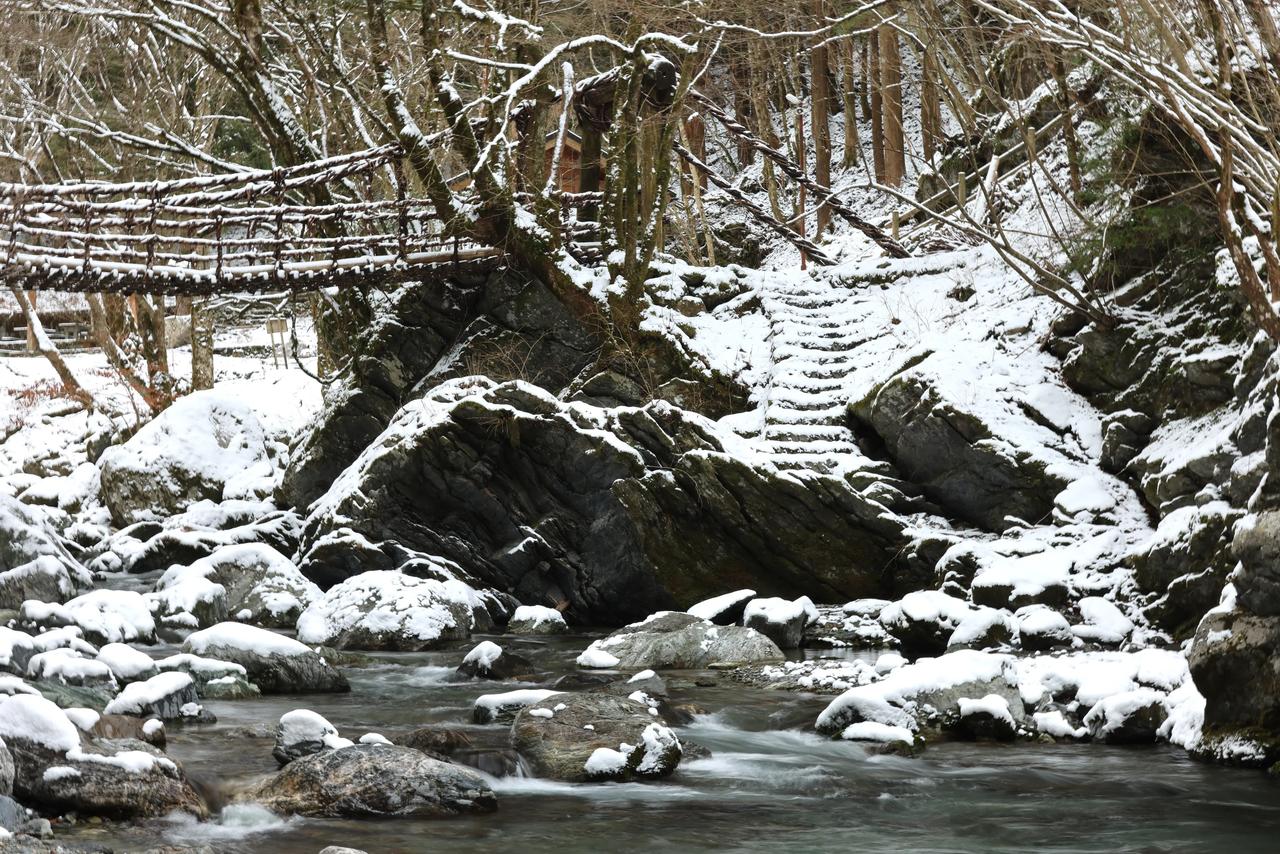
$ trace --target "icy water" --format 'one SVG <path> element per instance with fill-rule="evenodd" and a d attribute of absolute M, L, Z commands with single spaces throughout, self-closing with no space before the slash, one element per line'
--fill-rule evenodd
<path fill-rule="evenodd" d="M 500 805 L 496 814 L 452 819 L 355 821 L 279 819 L 254 806 L 227 807 L 215 821 L 166 820 L 61 833 L 63 841 L 94 842 L 127 852 L 162 843 L 206 844 L 219 852 L 314 854 L 327 845 L 347 845 L 371 852 L 633 852 L 637 851 L 844 852 L 1274 852 L 1280 849 L 1280 785 L 1254 773 L 1195 763 L 1173 748 L 1126 749 L 1084 745 L 934 744 L 917 759 L 870 755 L 852 744 L 834 743 L 806 730 L 828 698 L 751 689 L 717 674 L 669 672 L 673 698 L 708 710 L 679 734 L 712 749 L 713 758 L 683 763 L 673 777 L 658 783 L 573 785 L 513 776 L 494 777 Z M 376 666 L 350 669 L 352 693 L 208 703 L 220 720 L 216 726 L 170 730 L 170 751 L 196 779 L 211 787 L 275 770 L 269 737 L 252 737 L 244 727 L 269 731 L 282 713 L 298 707 L 318 710 L 351 739 L 373 730 L 392 737 L 431 722 L 464 728 L 476 744 L 475 762 L 497 772 L 509 766 L 506 725 L 479 726 L 469 723 L 472 700 L 481 693 L 512 689 L 511 683 L 452 683 L 446 679 L 474 640 L 443 651 L 379 656 Z M 581 636 L 550 641 L 493 637 L 554 675 L 573 670 L 573 658 L 591 639 Z M 695 687 L 694 677 L 716 677 L 716 687 Z"/>

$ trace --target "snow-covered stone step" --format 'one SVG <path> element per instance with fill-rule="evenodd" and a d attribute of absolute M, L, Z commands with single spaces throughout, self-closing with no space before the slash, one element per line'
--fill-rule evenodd
<path fill-rule="evenodd" d="M 834 314 L 846 317 L 865 316 L 865 311 L 853 311 L 850 299 L 832 296 L 822 300 L 802 301 L 769 299 L 767 308 L 774 314 L 782 313 L 800 317 L 824 316 Z"/>
<path fill-rule="evenodd" d="M 791 340 L 842 340 L 853 346 L 860 346 L 870 340 L 863 329 L 853 325 L 845 325 L 834 327 L 792 324 L 788 325 L 784 324 L 780 329 L 776 330 L 775 335 Z"/>
<path fill-rule="evenodd" d="M 774 454 L 789 455 L 828 455 L 851 454 L 861 456 L 861 452 L 851 440 L 843 441 L 816 439 L 810 439 L 801 441 L 769 441 L 768 446 Z"/>
<path fill-rule="evenodd" d="M 835 314 L 794 315 L 788 312 L 775 312 L 773 316 L 775 330 L 780 328 L 791 329 L 836 330 L 846 330 L 856 325 L 865 318 Z"/>
<path fill-rule="evenodd" d="M 809 471 L 819 473 L 828 473 L 836 469 L 841 463 L 841 457 L 837 455 L 815 456 L 795 456 L 775 455 L 772 459 L 773 464 L 778 468 L 787 471 Z"/>
<path fill-rule="evenodd" d="M 824 404 L 817 407 L 801 408 L 782 403 L 775 398 L 768 411 L 768 419 L 770 423 L 787 424 L 836 424 L 842 422 L 846 415 L 846 407 L 841 404 Z"/>
<path fill-rule="evenodd" d="M 857 365 L 860 361 L 855 353 L 840 351 L 833 352 L 825 351 L 817 351 L 810 348 L 791 345 L 774 345 L 774 356 L 775 362 L 778 366 L 787 368 L 829 366 L 833 364 L 845 364 L 850 366 Z"/>
<path fill-rule="evenodd" d="M 831 337 L 814 337 L 798 338 L 788 337 L 778 339 L 778 343 L 786 347 L 801 346 L 806 350 L 819 353 L 853 353 L 863 341 Z"/>
<path fill-rule="evenodd" d="M 843 380 L 849 373 L 852 366 L 846 362 L 832 362 L 834 363 L 822 364 L 809 363 L 799 372 L 806 378 L 810 380 Z"/>
<path fill-rule="evenodd" d="M 842 417 L 846 409 L 846 403 L 842 397 L 830 393 L 812 394 L 799 389 L 787 388 L 775 389 L 771 398 L 770 417 L 774 417 L 774 412 L 793 413 L 797 416 L 802 414 L 809 417 Z"/>
<path fill-rule="evenodd" d="M 772 424 L 765 429 L 765 439 L 775 442 L 786 442 L 807 443 L 816 440 L 821 440 L 825 442 L 838 442 L 852 444 L 852 435 L 847 428 L 837 425 Z"/>
<path fill-rule="evenodd" d="M 813 394 L 824 394 L 833 395 L 828 399 L 834 402 L 843 390 L 845 382 L 843 374 L 830 377 L 816 377 L 807 372 L 792 371 L 785 377 L 775 374 L 775 383 L 781 385 L 784 379 L 787 387 L 791 390 Z"/>

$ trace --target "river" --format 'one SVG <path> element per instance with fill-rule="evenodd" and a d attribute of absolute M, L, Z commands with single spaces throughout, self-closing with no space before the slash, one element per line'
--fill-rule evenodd
<path fill-rule="evenodd" d="M 268 733 L 283 712 L 306 707 L 323 714 L 351 739 L 374 730 L 390 737 L 433 722 L 464 729 L 476 745 L 471 759 L 490 771 L 516 770 L 492 781 L 500 803 L 498 813 L 452 819 L 351 821 L 278 818 L 255 806 L 226 807 L 213 822 L 168 818 L 135 824 L 80 825 L 59 832 L 61 841 L 104 844 L 126 852 L 161 844 L 207 845 L 220 853 L 314 854 L 327 845 L 345 845 L 371 852 L 558 852 L 562 854 L 646 851 L 873 852 L 1275 852 L 1280 846 L 1280 784 L 1257 773 L 1197 763 L 1173 746 L 1122 748 L 1083 744 L 931 744 L 919 758 L 870 754 L 854 744 L 829 741 L 808 729 L 827 697 L 755 689 L 716 673 L 666 672 L 674 701 L 693 703 L 707 710 L 678 733 L 712 750 L 712 758 L 687 761 L 666 781 L 638 784 L 564 784 L 519 776 L 506 749 L 508 725 L 472 725 L 471 703 L 479 694 L 512 689 L 512 683 L 450 681 L 453 669 L 478 638 L 429 653 L 377 655 L 375 665 L 348 669 L 352 693 L 207 703 L 220 720 L 213 726 L 169 728 L 169 751 L 195 779 L 214 787 L 275 770 Z M 492 639 L 532 659 L 550 677 L 575 670 L 573 658 L 594 636 L 580 635 L 548 640 L 493 635 Z M 709 676 L 717 685 L 697 687 Z"/>

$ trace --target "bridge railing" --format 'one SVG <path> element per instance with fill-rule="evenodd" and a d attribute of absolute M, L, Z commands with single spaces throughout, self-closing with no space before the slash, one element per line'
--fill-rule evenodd
<path fill-rule="evenodd" d="M 0 279 L 23 288 L 80 291 L 200 294 L 302 290 L 365 279 L 376 270 L 384 280 L 439 264 L 456 264 L 500 255 L 502 249 L 448 237 L 431 201 L 408 195 L 398 148 L 386 146 L 288 169 L 257 170 L 164 181 L 111 184 L 92 182 L 34 185 L 0 183 Z M 563 237 L 580 260 L 597 260 L 601 254 L 597 223 L 578 220 L 579 209 L 599 207 L 600 193 L 556 193 L 554 201 L 561 206 Z M 395 199 L 304 204 L 295 200 L 312 188 L 324 185 L 330 192 L 310 196 L 354 198 L 353 180 L 370 179 L 374 171 L 384 171 L 394 185 Z"/>

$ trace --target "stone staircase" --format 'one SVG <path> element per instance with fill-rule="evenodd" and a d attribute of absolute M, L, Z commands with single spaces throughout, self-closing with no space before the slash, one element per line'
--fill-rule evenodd
<path fill-rule="evenodd" d="M 859 297 L 849 289 L 810 279 L 781 280 L 762 286 L 759 299 L 770 324 L 770 346 L 773 368 L 760 430 L 753 438 L 775 465 L 785 470 L 830 473 L 867 463 L 847 425 L 845 379 L 854 365 L 854 352 L 866 340 L 854 324 L 856 314 L 849 309 Z"/>

